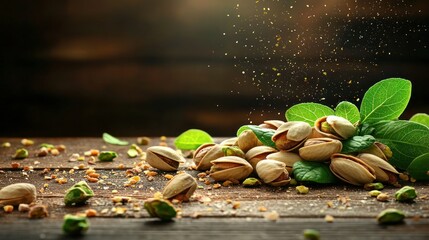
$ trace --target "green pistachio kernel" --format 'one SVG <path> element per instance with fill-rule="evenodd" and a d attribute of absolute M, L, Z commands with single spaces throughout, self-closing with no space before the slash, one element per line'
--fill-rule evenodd
<path fill-rule="evenodd" d="M 64 201 L 65 205 L 69 206 L 74 205 L 81 205 L 85 204 L 87 200 L 94 196 L 94 192 L 93 191 L 85 181 L 80 181 L 67 190 L 67 191 L 64 197 Z"/>
<path fill-rule="evenodd" d="M 131 158 L 134 158 L 138 156 L 138 151 L 135 149 L 131 148 L 127 151 L 127 155 Z"/>
<path fill-rule="evenodd" d="M 369 192 L 369 195 L 372 197 L 376 197 L 382 193 L 381 191 L 377 190 L 373 190 Z"/>
<path fill-rule="evenodd" d="M 66 234 L 75 235 L 80 235 L 87 231 L 89 227 L 89 222 L 86 217 L 82 216 L 77 216 L 69 214 L 64 215 L 64 220 L 62 228 L 63 230 Z"/>
<path fill-rule="evenodd" d="M 297 186 L 296 189 L 297 193 L 302 194 L 307 194 L 309 192 L 309 188 L 305 186 L 301 185 L 299 186 Z"/>
<path fill-rule="evenodd" d="M 247 178 L 242 182 L 244 183 L 242 183 L 244 187 L 256 187 L 261 186 L 262 183 L 261 183 L 259 179 L 255 178 L 250 177 L 252 178 Z"/>
<path fill-rule="evenodd" d="M 404 186 L 404 187 L 398 190 L 395 194 L 395 199 L 400 202 L 410 202 L 414 200 L 417 196 L 417 194 L 414 187 L 408 186 Z"/>
<path fill-rule="evenodd" d="M 377 217 L 377 220 L 379 224 L 397 224 L 403 222 L 405 215 L 402 211 L 396 209 L 390 208 L 392 209 L 387 209 L 381 212 L 380 213 Z"/>
<path fill-rule="evenodd" d="M 384 189 L 384 185 L 380 182 L 376 182 L 378 183 L 368 183 L 364 185 L 364 189 L 367 190 L 380 190 Z"/>
<path fill-rule="evenodd" d="M 222 152 L 223 150 L 225 156 L 234 156 L 245 157 L 245 153 L 238 147 L 236 146 L 223 146 L 222 148 Z"/>
<path fill-rule="evenodd" d="M 98 159 L 101 161 L 114 161 L 112 160 L 118 156 L 116 152 L 112 151 L 103 151 L 99 153 Z"/>
<path fill-rule="evenodd" d="M 39 145 L 39 148 L 43 148 L 44 147 L 48 149 L 53 149 L 56 147 L 54 145 L 46 143 L 43 143 Z"/>
<path fill-rule="evenodd" d="M 311 229 L 305 229 L 303 232 L 304 239 L 309 240 L 319 240 L 320 238 L 320 234 L 317 230 Z"/>
<path fill-rule="evenodd" d="M 27 150 L 23 148 L 18 148 L 20 149 L 17 149 L 15 153 L 12 157 L 14 158 L 12 159 L 23 159 L 28 157 L 28 152 Z"/>
<path fill-rule="evenodd" d="M 150 198 L 145 201 L 144 206 L 144 207 L 148 212 L 151 217 L 156 217 L 162 220 L 163 221 L 169 221 L 177 215 L 177 212 L 173 205 L 167 200 L 155 198 Z"/>

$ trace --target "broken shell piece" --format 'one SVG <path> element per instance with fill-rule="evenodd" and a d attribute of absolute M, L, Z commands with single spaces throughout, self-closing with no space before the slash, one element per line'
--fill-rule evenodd
<path fill-rule="evenodd" d="M 163 146 L 154 146 L 147 148 L 146 162 L 153 167 L 163 171 L 173 171 L 177 170 L 180 164 L 185 162 L 184 158 L 176 152 L 176 151 L 169 147 Z"/>

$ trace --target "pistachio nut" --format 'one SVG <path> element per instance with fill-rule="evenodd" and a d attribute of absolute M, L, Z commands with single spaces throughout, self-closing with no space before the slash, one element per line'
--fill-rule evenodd
<path fill-rule="evenodd" d="M 286 151 L 282 150 L 268 155 L 265 159 L 274 160 L 285 163 L 286 164 L 286 168 L 290 175 L 291 173 L 292 175 L 293 166 L 295 162 L 301 161 L 301 157 L 296 153 Z"/>
<path fill-rule="evenodd" d="M 169 221 L 177 215 L 177 212 L 173 205 L 167 200 L 156 198 L 150 198 L 145 201 L 144 206 L 144 207 L 148 212 L 151 217 L 156 217 L 162 220 L 163 221 Z"/>
<path fill-rule="evenodd" d="M 252 130 L 245 130 L 238 136 L 237 143 L 238 147 L 244 152 L 246 152 L 250 149 L 256 146 L 262 145 L 262 144 L 259 140 L 255 134 Z"/>
<path fill-rule="evenodd" d="M 380 190 L 384 189 L 384 185 L 380 182 L 377 182 L 373 183 L 368 183 L 364 185 L 364 189 L 369 191 L 374 190 Z"/>
<path fill-rule="evenodd" d="M 331 168 L 332 173 L 340 179 L 351 184 L 356 185 L 362 185 L 373 182 L 376 178 L 374 169 L 364 162 L 358 158 L 350 155 L 340 154 L 341 153 L 336 153 L 331 156 L 330 170 Z"/>
<path fill-rule="evenodd" d="M 235 156 L 225 156 L 212 161 L 211 162 L 213 165 L 210 170 L 210 177 L 217 181 L 236 180 L 242 180 L 249 176 L 253 169 L 249 162 L 242 158 Z"/>
<path fill-rule="evenodd" d="M 85 181 L 80 181 L 68 189 L 64 197 L 64 203 L 69 206 L 72 205 L 80 205 L 85 204 L 87 200 L 94 196 L 94 192 L 93 191 Z"/>
<path fill-rule="evenodd" d="M 400 202 L 412 202 L 417 196 L 417 194 L 414 187 L 409 186 L 405 186 L 403 187 L 395 193 L 395 199 Z"/>
<path fill-rule="evenodd" d="M 291 121 L 283 124 L 276 130 L 272 137 L 272 140 L 275 144 L 278 149 L 281 150 L 291 151 L 300 147 L 309 136 L 311 134 L 312 130 L 311 126 L 305 122 L 295 121 Z"/>
<path fill-rule="evenodd" d="M 376 179 L 377 181 L 394 183 L 398 181 L 397 180 L 399 173 L 396 169 L 385 160 L 375 155 L 368 153 L 362 153 L 357 156 L 357 157 L 373 168 L 375 171 Z"/>
<path fill-rule="evenodd" d="M 171 199 L 175 199 L 181 201 L 189 201 L 190 198 L 195 191 L 197 187 L 197 183 L 195 179 L 190 175 L 186 173 L 182 173 L 177 175 L 170 180 L 166 185 L 162 193 L 164 198 L 171 200 Z"/>
<path fill-rule="evenodd" d="M 197 148 L 194 155 L 193 160 L 197 167 L 197 170 L 202 171 L 204 171 L 210 169 L 212 165 L 211 161 L 224 156 L 221 145 L 213 143 L 206 143 Z"/>
<path fill-rule="evenodd" d="M 361 151 L 361 152 L 368 153 L 375 155 L 387 161 L 388 160 L 392 157 L 393 154 L 390 148 L 386 145 L 379 142 L 375 142 L 372 146 L 366 149 Z"/>
<path fill-rule="evenodd" d="M 259 127 L 264 128 L 271 129 L 275 130 L 279 128 L 278 127 L 285 123 L 284 121 L 280 120 L 268 120 L 264 121 L 261 125 L 260 123 Z"/>
<path fill-rule="evenodd" d="M 180 163 L 184 163 L 185 161 L 183 157 L 178 153 L 176 151 L 169 147 L 163 146 L 152 146 L 146 149 L 146 162 L 153 167 L 163 171 L 174 171 L 178 169 Z"/>
<path fill-rule="evenodd" d="M 317 119 L 315 123 L 315 127 L 316 131 L 317 131 L 324 136 L 335 139 L 342 140 L 347 139 L 351 137 L 355 134 L 356 130 L 355 126 L 349 121 L 347 119 L 337 116 L 330 115 L 332 116 L 327 116 Z"/>
<path fill-rule="evenodd" d="M 101 161 L 114 161 L 112 160 L 118 156 L 116 152 L 112 151 L 103 151 L 98 155 L 98 159 Z"/>
<path fill-rule="evenodd" d="M 28 152 L 29 151 L 23 148 L 18 148 L 20 149 L 17 149 L 15 153 L 12 157 L 14 159 L 22 159 L 27 158 L 29 154 Z"/>
<path fill-rule="evenodd" d="M 87 217 L 68 214 L 65 214 L 63 222 L 62 229 L 66 234 L 73 235 L 80 235 L 87 231 L 89 227 L 89 223 Z"/>
<path fill-rule="evenodd" d="M 230 138 L 223 140 L 220 144 L 220 145 L 225 146 L 236 146 L 237 144 L 238 137 L 232 137 L 234 138 Z"/>
<path fill-rule="evenodd" d="M 253 187 L 257 187 L 261 185 L 261 183 L 258 178 L 249 177 L 251 178 L 246 178 L 243 182 L 243 187 L 251 188 Z"/>
<path fill-rule="evenodd" d="M 32 184 L 28 183 L 17 183 L 6 186 L 0 190 L 0 206 L 10 205 L 17 206 L 22 203 L 29 204 L 35 201 L 37 195 L 36 191 L 36 187 Z"/>
<path fill-rule="evenodd" d="M 255 171 L 256 166 L 258 162 L 264 159 L 266 159 L 267 155 L 277 152 L 277 150 L 271 147 L 267 146 L 257 146 L 247 151 L 245 157 L 247 160 L 252 166 Z"/>
<path fill-rule="evenodd" d="M 311 161 L 315 161 L 322 162 L 328 160 L 332 154 L 341 152 L 342 146 L 341 141 L 335 139 L 327 138 L 311 138 L 306 140 L 303 146 L 299 149 L 299 153 L 300 157 L 304 160 Z"/>
<path fill-rule="evenodd" d="M 405 214 L 401 211 L 396 209 L 390 208 L 392 209 L 387 209 L 381 212 L 380 213 L 377 217 L 377 220 L 379 224 L 395 224 L 402 223 L 405 217 Z"/>
<path fill-rule="evenodd" d="M 272 186 L 282 186 L 287 185 L 290 181 L 291 179 L 287 170 L 286 169 L 286 165 L 285 163 L 274 160 L 261 160 L 256 166 L 256 172 L 263 182 Z"/>

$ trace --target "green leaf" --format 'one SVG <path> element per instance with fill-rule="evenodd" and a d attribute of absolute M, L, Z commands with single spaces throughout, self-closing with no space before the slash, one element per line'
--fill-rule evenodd
<path fill-rule="evenodd" d="M 364 149 L 368 148 L 375 142 L 375 138 L 373 136 L 369 135 L 366 135 L 362 136 L 353 136 L 353 137 L 346 140 L 342 141 L 343 147 L 341 152 L 344 153 L 350 153 L 357 152 Z"/>
<path fill-rule="evenodd" d="M 277 148 L 276 147 L 275 143 L 271 139 L 275 131 L 272 129 L 261 128 L 261 127 L 254 125 L 245 125 L 241 127 L 240 127 L 237 132 L 237 136 L 239 136 L 243 131 L 248 130 L 252 130 L 255 134 L 258 139 L 265 145 L 273 148 Z"/>
<path fill-rule="evenodd" d="M 333 111 L 330 107 L 317 103 L 301 103 L 293 106 L 288 109 L 285 114 L 287 121 L 303 121 L 308 123 L 312 126 L 314 125 L 315 121 L 319 118 L 330 115 L 334 115 L 334 109 Z"/>
<path fill-rule="evenodd" d="M 322 183 L 322 184 L 335 183 L 337 179 L 330 170 L 328 165 L 323 163 L 315 162 L 303 161 L 299 161 L 293 164 L 293 173 L 296 180 L 298 181 Z"/>
<path fill-rule="evenodd" d="M 115 145 L 119 145 L 123 146 L 128 145 L 128 142 L 126 141 L 121 140 L 107 133 L 103 133 L 102 137 L 105 142 L 111 144 Z"/>
<path fill-rule="evenodd" d="M 335 109 L 335 115 L 338 116 L 342 117 L 348 120 L 353 124 L 357 123 L 358 122 L 360 118 L 360 114 L 358 108 L 352 103 L 347 101 L 343 101 L 339 103 Z"/>
<path fill-rule="evenodd" d="M 202 130 L 198 129 L 190 129 L 182 133 L 175 139 L 174 143 L 177 149 L 186 150 L 194 150 L 196 149 L 203 144 L 208 143 L 212 143 L 214 142 L 211 136 L 206 132 Z"/>
<path fill-rule="evenodd" d="M 397 121 L 384 121 L 371 125 L 374 129 L 373 135 L 376 139 L 378 141 L 390 147 L 393 153 L 393 157 L 388 161 L 393 165 L 398 168 L 403 170 L 407 169 L 411 162 L 417 157 L 428 152 L 429 152 L 429 128 L 421 124 L 398 119 Z"/>
<path fill-rule="evenodd" d="M 386 120 L 393 120 L 398 118 L 404 111 L 411 97 L 411 82 L 407 80 L 399 78 L 389 78 L 379 82 L 370 87 L 364 95 L 360 108 L 360 123 L 371 123 Z"/>
<path fill-rule="evenodd" d="M 420 123 L 428 127 L 429 127 L 429 115 L 425 113 L 418 113 L 414 115 L 410 118 L 409 122 L 410 121 Z"/>
<path fill-rule="evenodd" d="M 409 166 L 408 165 L 407 171 L 410 175 L 412 177 L 417 180 L 424 181 L 429 181 L 429 152 L 424 154 L 423 154 L 414 159 Z"/>

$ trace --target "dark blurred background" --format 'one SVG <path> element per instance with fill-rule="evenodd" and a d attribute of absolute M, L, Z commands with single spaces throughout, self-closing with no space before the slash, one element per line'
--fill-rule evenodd
<path fill-rule="evenodd" d="M 159 135 L 175 136 L 190 128 L 200 128 L 215 136 L 231 136 L 243 124 L 258 123 L 265 119 L 284 119 L 285 110 L 294 104 L 305 101 L 319 102 L 334 107 L 339 101 L 347 100 L 359 106 L 363 94 L 369 86 L 382 79 L 390 77 L 404 77 L 413 82 L 413 97 L 402 118 L 406 119 L 416 112 L 429 112 L 427 89 L 427 78 L 429 55 L 428 44 L 429 4 L 426 0 L 407 1 L 387 0 L 380 1 L 336 0 L 306 1 L 272 0 L 159 0 L 155 1 L 125 0 L 86 1 L 82 0 L 54 1 L 4 1 L 0 3 L 1 33 L 0 97 L 1 101 L 0 135 L 9 137 L 56 136 L 99 136 L 106 131 L 116 136 Z"/>

